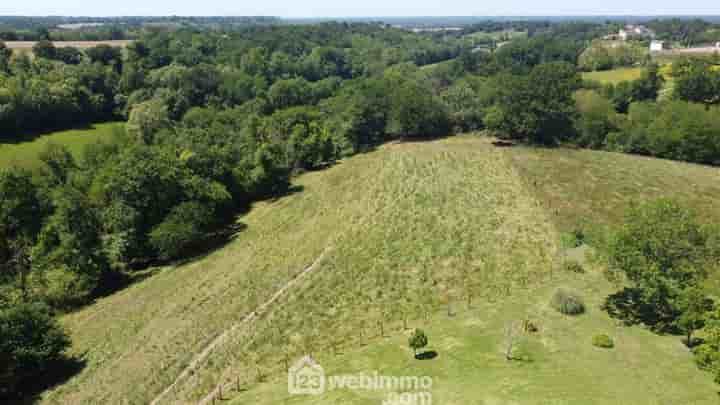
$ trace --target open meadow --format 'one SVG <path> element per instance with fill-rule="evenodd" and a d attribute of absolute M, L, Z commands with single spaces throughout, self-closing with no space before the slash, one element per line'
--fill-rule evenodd
<path fill-rule="evenodd" d="M 88 128 L 60 131 L 38 135 L 14 138 L 10 141 L 0 142 L 0 169 L 11 167 L 22 167 L 28 169 L 33 169 L 39 166 L 38 156 L 49 143 L 64 145 L 76 158 L 80 158 L 85 146 L 111 136 L 114 131 L 122 128 L 125 123 L 99 123 L 92 125 Z"/>
<path fill-rule="evenodd" d="M 672 189 L 675 195 L 704 210 L 718 196 L 717 169 L 631 156 L 589 151 L 495 147 L 491 139 L 468 135 L 431 141 L 387 144 L 375 151 L 352 157 L 326 170 L 298 176 L 290 195 L 259 203 L 237 221 L 237 234 L 221 249 L 178 265 L 149 270 L 150 277 L 61 319 L 73 338 L 72 354 L 82 358 L 85 366 L 65 382 L 41 395 L 41 404 L 91 403 L 163 404 L 198 403 L 223 386 L 222 397 L 235 403 L 279 404 L 375 404 L 388 392 L 335 391 L 321 397 L 287 396 L 287 365 L 310 353 L 331 373 L 373 373 L 431 376 L 434 403 L 474 403 L 710 404 L 718 397 L 711 375 L 699 371 L 678 336 L 659 336 L 638 327 L 620 326 L 598 307 L 605 296 L 618 288 L 604 279 L 602 265 L 584 253 L 592 250 L 564 251 L 560 245 L 560 233 L 586 217 L 597 223 L 612 223 L 631 201 Z M 588 313 L 575 317 L 561 316 L 547 305 L 558 286 L 571 287 L 585 298 Z M 407 346 L 407 330 L 412 327 L 426 328 L 436 358 L 415 361 Z M 539 330 L 517 337 L 517 360 L 507 361 L 503 355 L 506 326 L 524 320 L 531 320 Z M 591 345 L 591 337 L 601 332 L 615 337 L 616 349 L 600 349 Z M 564 256 L 575 255 L 585 268 L 584 274 L 563 271 Z"/>
<path fill-rule="evenodd" d="M 618 68 L 609 70 L 601 71 L 586 72 L 582 73 L 583 79 L 598 82 L 602 84 L 615 84 L 622 81 L 632 81 L 640 78 L 643 69 L 639 67 L 628 67 L 626 68 Z"/>

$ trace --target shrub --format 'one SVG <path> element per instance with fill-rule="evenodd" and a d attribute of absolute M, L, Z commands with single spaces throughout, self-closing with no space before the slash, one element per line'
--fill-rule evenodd
<path fill-rule="evenodd" d="M 69 339 L 52 315 L 46 306 L 39 304 L 20 304 L 0 311 L 0 360 L 0 397 L 11 396 L 16 393 L 19 384 L 26 380 L 37 376 L 50 368 L 53 362 L 62 359 L 62 353 L 70 344 Z"/>
<path fill-rule="evenodd" d="M 565 270 L 566 271 L 581 274 L 585 272 L 585 271 L 582 265 L 578 262 L 574 260 L 566 260 L 563 265 Z"/>
<path fill-rule="evenodd" d="M 414 350 L 414 354 L 417 358 L 417 351 L 427 346 L 428 342 L 427 335 L 421 329 L 416 329 L 410 337 L 408 341 L 409 347 Z"/>
<path fill-rule="evenodd" d="M 614 347 L 614 343 L 613 339 L 609 336 L 605 334 L 600 334 L 598 335 L 597 335 L 592 338 L 592 342 L 593 346 L 594 346 L 602 348 L 612 348 Z"/>
<path fill-rule="evenodd" d="M 571 232 L 563 233 L 561 236 L 561 245 L 565 248 L 575 248 L 580 246 L 585 243 L 586 237 L 584 231 L 580 228 L 574 228 Z"/>
<path fill-rule="evenodd" d="M 561 313 L 567 315 L 578 315 L 585 312 L 585 307 L 581 298 L 573 292 L 562 289 L 558 289 L 552 299 L 551 304 L 552 307 Z"/>

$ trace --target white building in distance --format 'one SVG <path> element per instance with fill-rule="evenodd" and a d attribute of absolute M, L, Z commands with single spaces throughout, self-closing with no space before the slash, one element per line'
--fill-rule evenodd
<path fill-rule="evenodd" d="M 653 52 L 657 52 L 669 49 L 669 45 L 666 41 L 654 40 L 653 40 L 650 45 L 650 51 Z"/>
<path fill-rule="evenodd" d="M 655 34 L 653 31 L 644 26 L 640 25 L 626 25 L 624 29 L 619 30 L 618 35 L 619 39 L 625 41 L 635 39 L 639 39 L 654 38 Z"/>

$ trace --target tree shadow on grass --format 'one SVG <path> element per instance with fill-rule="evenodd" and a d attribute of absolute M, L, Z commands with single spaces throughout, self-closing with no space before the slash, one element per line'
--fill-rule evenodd
<path fill-rule="evenodd" d="M 659 315 L 657 309 L 643 302 L 641 290 L 636 288 L 625 288 L 617 292 L 608 296 L 601 307 L 613 318 L 621 321 L 626 326 L 642 324 L 647 326 L 656 333 L 661 333 L 678 334 L 679 330 L 673 324 L 672 319 L 665 319 Z"/>
<path fill-rule="evenodd" d="M 431 351 L 426 351 L 419 353 L 415 355 L 415 359 L 420 360 L 430 360 L 434 359 L 438 357 L 438 353 L 433 350 L 429 350 Z"/>
<path fill-rule="evenodd" d="M 34 130 L 22 133 L 4 134 L 4 137 L 0 137 L 0 145 L 5 144 L 11 144 L 15 145 L 34 141 L 39 138 L 59 131 L 82 130 L 90 130 L 95 128 L 94 123 L 77 123 L 79 124 L 68 126 L 60 126 L 53 128 Z"/>
<path fill-rule="evenodd" d="M 0 403 L 5 404 L 27 405 L 37 403 L 40 399 L 42 393 L 56 386 L 63 384 L 82 371 L 86 366 L 87 361 L 82 358 L 66 358 L 58 360 L 49 365 L 48 370 L 40 376 L 29 378 L 19 384 L 17 388 L 18 396 L 7 398 L 0 396 Z"/>

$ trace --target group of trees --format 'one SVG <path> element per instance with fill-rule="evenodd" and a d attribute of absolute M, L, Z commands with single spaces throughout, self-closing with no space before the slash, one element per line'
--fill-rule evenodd
<path fill-rule="evenodd" d="M 2 396 L 18 395 L 30 378 L 59 360 L 69 341 L 52 317 L 53 313 L 72 309 L 122 285 L 126 274 L 153 262 L 173 260 L 201 251 L 223 233 L 234 214 L 254 200 L 280 195 L 288 189 L 290 176 L 297 171 L 317 169 L 337 159 L 394 137 L 443 134 L 449 130 L 448 113 L 431 76 L 412 62 L 452 56 L 458 49 L 456 43 L 442 44 L 398 30 L 370 25 L 329 25 L 325 28 L 301 27 L 268 28 L 230 33 L 183 31 L 153 33 L 131 45 L 124 54 L 102 45 L 78 54 L 60 50 L 47 41 L 36 44 L 34 59 L 1 51 L 4 69 L 0 75 L 0 129 L 3 134 L 65 127 L 92 120 L 127 116 L 126 130 L 87 148 L 79 160 L 62 146 L 51 145 L 41 154 L 42 168 L 32 173 L 17 168 L 0 173 L 0 330 L 13 338 L 0 348 Z M 28 324 L 44 325 L 29 333 Z"/>
<path fill-rule="evenodd" d="M 578 143 L 582 146 L 620 151 L 713 165 L 720 163 L 720 117 L 717 105 L 720 101 L 720 73 L 708 62 L 697 59 L 677 61 L 673 66 L 674 89 L 669 98 L 658 101 L 658 96 L 664 82 L 656 66 L 650 65 L 638 80 L 621 82 L 614 85 L 592 86 L 575 94 L 576 105 L 579 113 L 575 122 Z"/>
<path fill-rule="evenodd" d="M 613 314 L 631 322 L 640 322 L 659 332 L 678 332 L 685 335 L 687 345 L 693 349 L 699 366 L 716 373 L 716 380 L 720 381 L 720 320 L 717 307 L 705 290 L 705 280 L 711 272 L 716 271 L 720 252 L 720 228 L 714 225 L 703 225 L 697 214 L 672 200 L 662 199 L 657 201 L 634 206 L 628 211 L 623 225 L 613 233 L 607 246 L 607 254 L 611 270 L 616 271 L 630 283 L 630 287 L 607 298 L 606 308 Z M 705 328 L 705 340 L 694 340 L 694 332 Z"/>

